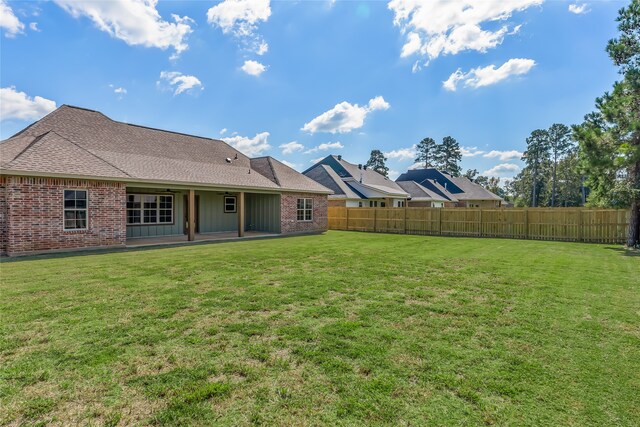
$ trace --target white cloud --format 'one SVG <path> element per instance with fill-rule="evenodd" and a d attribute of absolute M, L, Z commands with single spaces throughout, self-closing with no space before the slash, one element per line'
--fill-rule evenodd
<path fill-rule="evenodd" d="M 417 162 L 408 167 L 409 170 L 422 169 L 424 168 L 424 163 L 422 162 Z"/>
<path fill-rule="evenodd" d="M 411 147 L 407 148 L 402 148 L 383 153 L 385 154 L 383 155 L 389 159 L 406 160 L 414 160 L 416 156 L 416 144 Z"/>
<path fill-rule="evenodd" d="M 311 158 L 310 163 L 314 164 L 319 162 L 325 158 L 326 157 L 317 157 L 319 158 L 312 159 Z"/>
<path fill-rule="evenodd" d="M 119 87 L 114 89 L 114 93 L 122 95 L 127 94 L 127 89 L 122 87 Z"/>
<path fill-rule="evenodd" d="M 344 148 L 344 145 L 340 142 L 339 141 L 335 142 L 323 143 L 317 146 L 306 151 L 305 150 L 305 154 L 309 154 L 314 153 L 320 151 L 325 151 L 335 149 L 340 149 Z"/>
<path fill-rule="evenodd" d="M 392 180 L 395 180 L 400 174 L 400 172 L 393 170 L 389 170 L 388 173 L 388 178 Z"/>
<path fill-rule="evenodd" d="M 568 7 L 569 12 L 576 14 L 585 14 L 591 11 L 589 10 L 591 9 L 587 9 L 587 4 L 582 4 L 580 5 L 577 3 L 573 4 L 570 4 Z"/>
<path fill-rule="evenodd" d="M 161 81 L 156 82 L 160 85 L 166 84 L 174 91 L 174 95 L 178 95 L 184 92 L 188 92 L 199 87 L 202 91 L 204 88 L 199 80 L 196 76 L 185 75 L 180 72 L 174 71 L 161 71 L 160 76 Z"/>
<path fill-rule="evenodd" d="M 162 19 L 156 8 L 157 0 L 116 0 L 102 1 L 80 0 L 55 0 L 62 8 L 76 18 L 83 16 L 90 18 L 99 29 L 131 45 L 139 45 L 164 49 L 173 47 L 176 56 L 188 48 L 186 41 L 188 34 L 192 32 L 191 25 L 194 21 L 188 17 L 181 17 L 172 13 L 173 23 Z"/>
<path fill-rule="evenodd" d="M 38 27 L 38 23 L 36 22 L 32 22 L 29 24 L 29 28 L 33 31 L 37 32 L 41 32 L 41 31 Z"/>
<path fill-rule="evenodd" d="M 19 20 L 13 12 L 12 8 L 7 4 L 5 0 L 0 0 L 0 28 L 5 28 L 5 36 L 9 38 L 13 38 L 18 34 L 22 33 L 25 27 L 23 23 Z"/>
<path fill-rule="evenodd" d="M 394 24 L 401 29 L 402 34 L 406 34 L 406 41 L 402 48 L 400 56 L 404 58 L 417 55 L 425 58 L 425 64 L 441 55 L 454 54 L 467 50 L 484 52 L 501 44 L 505 36 L 518 32 L 519 26 L 511 27 L 507 20 L 516 12 L 522 11 L 532 6 L 541 4 L 543 0 L 462 0 L 458 1 L 442 0 L 421 1 L 417 0 L 391 0 L 387 7 L 394 12 Z M 482 28 L 484 23 L 489 23 L 493 26 L 499 20 L 507 23 L 496 29 L 487 30 Z M 421 68 L 416 62 L 413 67 L 414 73 Z"/>
<path fill-rule="evenodd" d="M 520 169 L 518 165 L 510 163 L 501 163 L 483 172 L 482 175 L 493 177 L 510 177 L 516 174 Z"/>
<path fill-rule="evenodd" d="M 293 169 L 296 169 L 299 165 L 295 163 L 290 162 L 285 160 L 279 160 L 280 162 Z"/>
<path fill-rule="evenodd" d="M 255 135 L 253 138 L 240 136 L 235 136 L 224 139 L 223 140 L 230 145 L 249 157 L 258 155 L 272 147 L 268 143 L 269 132 L 263 132 Z"/>
<path fill-rule="evenodd" d="M 256 32 L 258 23 L 267 21 L 271 15 L 270 0 L 225 0 L 220 3 L 210 8 L 207 13 L 207 21 L 212 25 L 220 27 L 224 34 L 231 34 L 247 49 L 261 55 L 268 51 L 268 45 L 261 36 Z"/>
<path fill-rule="evenodd" d="M 364 120 L 369 113 L 376 110 L 387 110 L 390 106 L 381 95 L 369 100 L 368 106 L 361 106 L 344 101 L 336 105 L 331 109 L 323 113 L 304 125 L 302 130 L 312 133 L 323 132 L 334 133 L 348 133 L 355 129 L 361 128 L 364 124 Z"/>
<path fill-rule="evenodd" d="M 515 159 L 519 159 L 522 157 L 523 153 L 516 150 L 501 151 L 497 150 L 493 150 L 483 155 L 483 157 L 490 158 L 498 158 L 503 161 Z"/>
<path fill-rule="evenodd" d="M 282 144 L 278 147 L 282 149 L 282 154 L 291 154 L 297 151 L 300 151 L 304 149 L 304 146 L 296 141 L 292 141 L 286 144 Z"/>
<path fill-rule="evenodd" d="M 37 96 L 31 98 L 24 92 L 20 92 L 16 91 L 15 87 L 11 86 L 12 87 L 0 88 L 0 121 L 12 119 L 29 120 L 36 120 L 56 109 L 56 102 Z"/>
<path fill-rule="evenodd" d="M 476 156 L 484 153 L 484 151 L 478 149 L 478 147 L 460 147 L 460 151 L 462 156 L 467 157 L 474 157 Z"/>
<path fill-rule="evenodd" d="M 221 135 L 221 136 L 225 134 L 228 130 L 227 128 L 224 128 L 220 130 L 219 135 Z"/>
<path fill-rule="evenodd" d="M 494 84 L 506 79 L 513 75 L 522 75 L 527 73 L 536 65 L 535 60 L 519 58 L 515 58 L 509 60 L 496 69 L 494 64 L 484 67 L 478 67 L 464 74 L 460 69 L 451 74 L 447 81 L 443 81 L 443 86 L 446 90 L 455 91 L 459 83 L 463 82 L 465 87 L 477 88 Z"/>
<path fill-rule="evenodd" d="M 259 62 L 252 60 L 246 60 L 241 68 L 244 72 L 250 75 L 255 76 L 259 76 L 267 69 L 264 65 Z"/>

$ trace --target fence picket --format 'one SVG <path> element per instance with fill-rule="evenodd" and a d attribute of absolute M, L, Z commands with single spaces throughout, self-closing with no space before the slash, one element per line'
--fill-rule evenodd
<path fill-rule="evenodd" d="M 551 240 L 605 243 L 624 243 L 626 239 L 626 231 L 629 221 L 629 211 L 620 209 L 552 208 L 501 208 L 489 209 L 467 208 L 362 208 L 328 207 L 328 229 L 374 232 L 429 235 L 496 237 L 539 240 Z"/>

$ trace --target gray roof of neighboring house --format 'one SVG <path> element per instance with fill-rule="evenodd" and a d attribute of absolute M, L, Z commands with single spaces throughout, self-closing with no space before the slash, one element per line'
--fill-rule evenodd
<path fill-rule="evenodd" d="M 407 171 L 400 176 L 396 181 L 414 181 L 452 200 L 456 199 L 461 200 L 502 200 L 499 196 L 495 195 L 478 184 L 472 182 L 465 177 L 454 177 L 447 173 L 433 168 L 420 168 Z"/>
<path fill-rule="evenodd" d="M 395 197 L 408 197 L 409 195 L 394 181 L 378 173 L 371 169 L 361 169 L 356 165 L 348 162 L 337 156 L 329 155 L 302 173 L 308 176 L 310 172 L 317 168 L 326 166 L 333 170 L 336 175 L 343 181 L 351 177 L 357 183 Z M 347 184 L 350 181 L 346 180 Z"/>
<path fill-rule="evenodd" d="M 456 197 L 461 200 L 502 200 L 502 198 L 484 188 L 480 185 L 472 182 L 466 177 L 455 177 L 449 176 L 449 179 L 457 186 L 463 190 L 463 194 L 456 194 Z"/>
<path fill-rule="evenodd" d="M 364 199 L 365 197 L 352 188 L 340 178 L 332 168 L 326 165 L 321 165 L 318 167 L 313 168 L 306 172 L 306 176 L 313 180 L 330 189 L 335 193 L 329 197 L 333 199 Z"/>
<path fill-rule="evenodd" d="M 426 201 L 445 202 L 449 200 L 433 191 L 428 189 L 414 181 L 401 181 L 396 183 L 407 192 L 411 195 L 411 200 L 416 201 Z"/>
<path fill-rule="evenodd" d="M 114 121 L 97 111 L 64 105 L 0 144 L 0 167 L 3 173 L 15 172 L 117 179 L 125 181 L 173 182 L 177 183 L 255 189 L 315 192 L 329 194 L 330 190 L 272 159 L 272 171 L 267 171 L 263 166 L 263 160 L 249 158 L 223 141 Z"/>

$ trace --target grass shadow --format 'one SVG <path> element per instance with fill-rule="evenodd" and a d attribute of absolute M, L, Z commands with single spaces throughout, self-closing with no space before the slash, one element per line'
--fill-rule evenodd
<path fill-rule="evenodd" d="M 617 246 L 613 247 L 607 247 L 604 249 L 612 250 L 618 252 L 620 255 L 630 257 L 640 257 L 640 249 L 633 249 L 627 248 L 620 246 Z"/>

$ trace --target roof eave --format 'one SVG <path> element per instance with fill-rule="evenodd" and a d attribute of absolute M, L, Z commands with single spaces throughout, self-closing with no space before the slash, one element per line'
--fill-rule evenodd
<path fill-rule="evenodd" d="M 16 170 L 0 168 L 0 175 L 11 176 L 26 176 L 48 178 L 80 179 L 98 181 L 121 182 L 127 184 L 143 184 L 182 187 L 186 189 L 195 187 L 201 189 L 209 189 L 214 191 L 227 189 L 256 191 L 265 192 L 273 192 L 277 193 L 284 192 L 288 192 L 320 194 L 324 194 L 328 195 L 334 193 L 330 190 L 314 190 L 306 189 L 262 187 L 239 186 L 230 184 L 198 183 L 191 182 L 154 180 L 125 177 L 112 177 L 53 173 Z"/>

